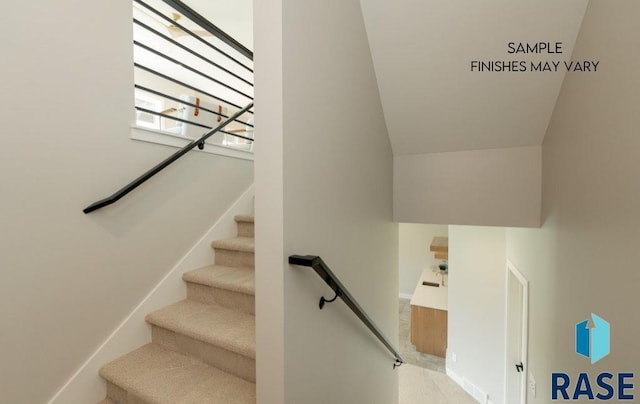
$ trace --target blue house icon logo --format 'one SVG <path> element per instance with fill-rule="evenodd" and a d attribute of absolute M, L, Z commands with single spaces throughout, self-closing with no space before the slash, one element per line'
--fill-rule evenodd
<path fill-rule="evenodd" d="M 597 362 L 610 354 L 610 324 L 592 312 L 591 316 L 594 326 L 589 328 L 589 319 L 585 320 L 576 324 L 576 334 L 575 351 L 580 355 L 590 359 L 592 364 Z"/>

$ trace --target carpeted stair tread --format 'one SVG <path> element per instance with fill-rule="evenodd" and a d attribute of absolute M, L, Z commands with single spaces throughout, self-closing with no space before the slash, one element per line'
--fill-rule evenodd
<path fill-rule="evenodd" d="M 254 252 L 255 248 L 255 242 L 254 238 L 246 237 L 233 237 L 235 238 L 230 238 L 213 241 L 211 245 L 213 248 L 227 250 L 247 252 Z"/>
<path fill-rule="evenodd" d="M 241 215 L 236 215 L 234 219 L 235 219 L 236 222 L 243 222 L 254 223 L 254 215 L 239 214 Z"/>
<path fill-rule="evenodd" d="M 218 305 L 206 304 L 190 300 L 184 300 L 148 314 L 145 320 L 152 324 L 222 348 L 250 358 L 255 359 L 255 317 L 250 314 L 236 310 L 225 308 Z"/>
<path fill-rule="evenodd" d="M 247 268 L 239 268 L 216 265 L 212 265 L 183 273 L 183 280 L 187 282 L 194 283 L 216 288 L 223 289 L 250 295 L 255 295 L 255 273 L 253 269 Z"/>
<path fill-rule="evenodd" d="M 107 398 L 103 400 L 98 403 L 99 404 L 118 404 L 113 401 Z"/>
<path fill-rule="evenodd" d="M 100 371 L 100 375 L 107 380 L 123 389 L 140 401 L 157 404 L 247 404 L 256 402 L 255 384 L 242 379 L 205 364 L 199 360 L 188 357 L 162 347 L 153 343 L 149 343 L 104 366 Z"/>

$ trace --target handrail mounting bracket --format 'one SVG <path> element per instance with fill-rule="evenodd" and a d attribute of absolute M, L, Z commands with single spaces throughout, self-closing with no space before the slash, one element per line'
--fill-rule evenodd
<path fill-rule="evenodd" d="M 336 290 L 335 295 L 332 299 L 327 299 L 323 296 L 320 298 L 319 303 L 319 309 L 322 310 L 325 304 L 325 303 L 329 303 L 333 302 L 337 299 L 339 295 L 338 290 L 337 292 Z"/>

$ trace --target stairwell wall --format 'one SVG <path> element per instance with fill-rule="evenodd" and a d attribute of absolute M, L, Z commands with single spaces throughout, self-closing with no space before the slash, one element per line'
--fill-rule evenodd
<path fill-rule="evenodd" d="M 451 225 L 449 229 L 448 337 L 446 365 L 448 374 L 452 375 L 456 381 L 464 386 L 464 380 L 487 394 L 491 404 L 506 404 L 503 399 L 504 380 L 505 279 L 506 275 L 505 240 L 505 229 L 501 227 L 463 226 Z"/>
<path fill-rule="evenodd" d="M 579 372 L 587 372 L 593 381 L 600 372 L 635 372 L 635 389 L 626 391 L 638 397 L 638 378 L 640 360 L 638 315 L 640 278 L 638 241 L 640 237 L 640 189 L 637 182 L 640 177 L 640 147 L 638 106 L 640 102 L 640 54 L 637 49 L 640 26 L 636 18 L 640 13 L 640 2 L 629 0 L 613 2 L 590 0 L 572 58 L 574 60 L 600 60 L 599 72 L 567 74 L 543 144 L 543 226 L 539 229 L 507 229 L 507 256 L 530 281 L 529 372 L 537 382 L 537 394 L 528 391 L 528 404 L 551 403 L 551 372 L 565 372 L 572 377 L 572 393 Z M 611 324 L 611 355 L 594 364 L 574 352 L 575 324 L 590 317 L 594 312 Z M 584 395 L 578 402 L 589 402 Z"/>
<path fill-rule="evenodd" d="M 487 226 L 511 226 L 540 227 L 541 191 L 541 147 L 537 146 L 422 154 L 394 155 L 394 219 L 400 222 L 428 223 Z"/>
<path fill-rule="evenodd" d="M 256 97 L 259 105 L 269 105 L 270 116 L 263 110 L 257 111 L 256 122 L 260 127 L 261 139 L 256 146 L 257 277 L 258 399 L 265 403 L 276 403 L 276 392 L 266 392 L 261 380 L 275 381 L 273 374 L 282 371 L 282 395 L 285 403 L 396 403 L 398 398 L 397 371 L 392 369 L 393 357 L 339 299 L 318 311 L 318 299 L 323 295 L 331 297 L 330 290 L 312 269 L 288 266 L 285 259 L 291 254 L 314 254 L 322 257 L 393 343 L 397 345 L 398 236 L 397 225 L 392 222 L 392 153 L 386 129 L 359 1 L 355 0 L 335 0 L 320 2 L 309 0 L 280 0 L 267 2 L 271 10 L 282 10 L 269 24 L 258 15 L 256 26 L 256 71 Z M 274 216 L 282 215 L 281 228 L 261 227 L 268 206 Z M 272 345 L 283 351 L 281 357 L 269 356 L 274 362 L 261 364 L 261 354 Z M 265 322 L 263 303 L 272 309 L 270 315 L 279 320 L 272 324 Z M 268 343 L 260 336 L 279 335 L 282 320 L 283 345 L 276 339 Z M 273 93 L 265 93 L 261 87 L 282 83 Z M 260 184 L 260 177 L 274 180 L 273 189 Z M 261 37 L 279 35 L 275 43 L 262 42 Z M 264 76 L 264 68 L 273 69 L 271 78 Z"/>
<path fill-rule="evenodd" d="M 33 404 L 48 400 L 198 239 L 253 181 L 253 164 L 249 161 L 193 152 L 113 206 L 84 216 L 82 208 L 117 189 L 176 150 L 168 147 L 131 141 L 128 136 L 133 114 L 133 86 L 131 2 L 90 2 L 75 0 L 56 2 L 39 0 L 27 2 L 11 2 L 4 5 L 4 13 L 13 16 L 0 25 L 3 46 L 0 108 L 4 134 L 0 151 L 0 183 L 2 187 L 0 246 L 0 316 L 4 319 L 0 336 L 0 387 L 3 402 Z"/>

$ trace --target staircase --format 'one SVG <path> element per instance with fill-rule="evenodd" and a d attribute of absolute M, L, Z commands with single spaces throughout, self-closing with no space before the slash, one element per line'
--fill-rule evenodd
<path fill-rule="evenodd" d="M 240 215 L 235 218 L 237 225 L 237 237 L 212 242 L 215 253 L 215 264 L 185 273 L 183 279 L 187 285 L 187 298 L 181 301 L 147 315 L 146 320 L 152 327 L 152 342 L 115 360 L 101 368 L 100 374 L 107 382 L 107 398 L 98 404 L 243 404 L 256 402 L 255 383 L 255 343 L 254 230 L 254 217 L 247 215 Z"/>

